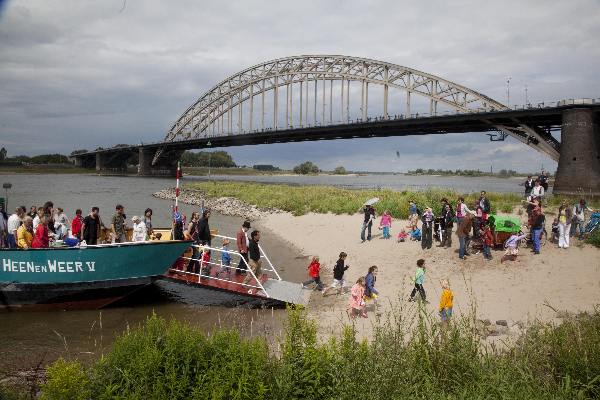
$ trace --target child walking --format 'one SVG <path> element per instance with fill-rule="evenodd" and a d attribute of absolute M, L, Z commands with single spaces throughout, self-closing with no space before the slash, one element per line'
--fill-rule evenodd
<path fill-rule="evenodd" d="M 325 296 L 326 292 L 330 289 L 338 288 L 338 294 L 341 294 L 345 286 L 345 280 L 343 279 L 344 273 L 349 267 L 348 265 L 345 265 L 345 259 L 347 258 L 347 254 L 345 252 L 341 252 L 335 266 L 333 271 L 334 275 L 334 280 L 332 285 L 323 290 L 322 295 Z"/>
<path fill-rule="evenodd" d="M 446 278 L 442 283 L 442 289 L 443 289 L 440 301 L 439 308 L 439 314 L 443 325 L 447 324 L 452 315 L 453 301 L 453 293 L 450 289 L 449 281 Z"/>
<path fill-rule="evenodd" d="M 381 215 L 380 225 L 379 225 L 383 230 L 383 239 L 387 239 L 391 238 L 390 233 L 390 232 L 392 221 L 391 214 L 390 216 L 389 210 L 385 210 L 382 216 Z"/>
<path fill-rule="evenodd" d="M 368 273 L 365 277 L 365 292 L 364 294 L 365 300 L 376 300 L 379 294 L 379 293 L 375 288 L 376 278 L 378 271 L 378 267 L 374 265 L 368 269 Z"/>
<path fill-rule="evenodd" d="M 501 263 L 510 258 L 513 262 L 517 260 L 518 252 L 518 242 L 523 239 L 527 236 L 521 232 L 518 234 L 514 234 L 510 236 L 505 243 L 504 246 L 506 250 L 503 256 L 500 261 Z"/>
<path fill-rule="evenodd" d="M 493 235 L 490 228 L 488 223 L 485 221 L 481 231 L 483 246 L 483 252 L 484 258 L 488 261 L 492 259 L 491 248 L 494 242 Z"/>
<path fill-rule="evenodd" d="M 426 298 L 426 294 L 423 285 L 425 274 L 426 268 L 424 259 L 418 259 L 417 262 L 417 266 L 414 281 L 414 287 L 412 291 L 410 296 L 409 301 L 415 301 L 415 297 L 417 292 L 419 293 L 422 300 L 427 304 Z"/>
<path fill-rule="evenodd" d="M 229 281 L 231 278 L 231 255 L 229 251 L 228 246 L 230 243 L 229 239 L 225 238 L 222 240 L 221 257 L 221 268 L 217 274 L 218 278 L 221 274 L 221 273 L 225 272 Z"/>
<path fill-rule="evenodd" d="M 308 285 L 312 283 L 316 283 L 316 289 L 322 291 L 324 286 L 320 278 L 320 265 L 318 256 L 314 256 L 310 264 L 307 269 L 308 269 L 309 279 L 302 284 L 303 290 Z"/>
<path fill-rule="evenodd" d="M 351 319 L 353 319 L 359 316 L 367 318 L 367 313 L 365 307 L 365 302 L 363 298 L 365 290 L 365 277 L 360 277 L 352 287 L 348 305 L 348 313 Z"/>

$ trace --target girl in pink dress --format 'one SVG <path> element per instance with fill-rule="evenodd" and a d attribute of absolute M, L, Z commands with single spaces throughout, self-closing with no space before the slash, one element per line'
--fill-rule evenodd
<path fill-rule="evenodd" d="M 351 289 L 351 293 L 350 298 L 348 304 L 348 311 L 350 318 L 354 319 L 358 315 L 367 318 L 367 314 L 365 308 L 365 302 L 363 298 L 365 290 L 365 277 L 360 277 Z"/>
<path fill-rule="evenodd" d="M 391 237 L 390 232 L 392 221 L 392 219 L 390 214 L 388 210 L 385 210 L 385 211 L 381 218 L 380 225 L 380 229 L 383 229 L 383 237 L 384 239 L 388 239 Z"/>

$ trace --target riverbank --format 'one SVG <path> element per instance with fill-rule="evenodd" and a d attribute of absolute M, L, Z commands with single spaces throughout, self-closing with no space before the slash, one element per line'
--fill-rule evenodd
<path fill-rule="evenodd" d="M 95 174 L 95 170 L 86 168 L 77 167 L 70 165 L 39 165 L 31 164 L 33 165 L 13 166 L 0 166 L 0 175 L 11 174 Z"/>
<path fill-rule="evenodd" d="M 405 220 L 394 220 L 392 228 L 393 239 L 384 240 L 374 224 L 372 241 L 361 243 L 359 235 L 363 215 L 339 215 L 310 213 L 302 216 L 294 216 L 288 213 L 268 215 L 260 223 L 278 233 L 308 256 L 319 255 L 322 265 L 322 278 L 329 285 L 332 281 L 332 269 L 341 250 L 348 253 L 347 264 L 351 266 L 344 276 L 350 286 L 371 267 L 377 264 L 379 271 L 377 287 L 381 294 L 378 309 L 371 305 L 371 318 L 391 312 L 398 300 L 407 307 L 417 260 L 422 257 L 426 260 L 427 270 L 424 286 L 430 301 L 424 308 L 437 319 L 437 303 L 440 297 L 442 279 L 449 279 L 455 296 L 454 309 L 457 316 L 465 315 L 476 309 L 477 319 L 493 321 L 505 320 L 508 326 L 518 332 L 521 327 L 536 320 L 552 322 L 564 312 L 574 313 L 593 310 L 600 302 L 600 250 L 572 238 L 572 246 L 566 251 L 549 242 L 542 248 L 542 255 L 535 255 L 528 249 L 521 249 L 518 261 L 500 263 L 503 250 L 493 251 L 493 261 L 485 261 L 481 254 L 473 254 L 465 260 L 458 259 L 458 239 L 453 233 L 453 248 L 439 248 L 435 242 L 431 250 L 422 250 L 420 242 L 397 243 L 395 239 L 397 232 L 409 223 Z M 340 322 L 346 320 L 347 295 L 337 295 L 332 293 L 325 297 L 314 291 L 309 306 L 309 312 L 319 323 L 319 329 L 322 334 L 339 333 Z M 359 320 L 356 327 L 365 338 L 372 338 L 371 320 Z"/>

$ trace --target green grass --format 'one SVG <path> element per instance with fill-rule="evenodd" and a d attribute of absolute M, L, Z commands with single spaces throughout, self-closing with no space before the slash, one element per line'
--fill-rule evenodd
<path fill-rule="evenodd" d="M 95 399 L 266 399 L 394 399 L 409 398 L 432 399 L 591 399 L 600 397 L 600 313 L 584 314 L 567 320 L 557 327 L 539 323 L 529 328 L 513 347 L 501 351 L 482 346 L 471 319 L 456 320 L 442 331 L 436 319 L 407 307 L 396 309 L 394 318 L 384 322 L 374 321 L 372 342 L 359 340 L 353 326 L 346 326 L 339 337 L 331 337 L 324 344 L 317 341 L 316 323 L 308 319 L 303 311 L 290 310 L 286 327 L 277 352 L 270 352 L 264 337 L 242 339 L 236 331 L 218 330 L 207 336 L 188 325 L 151 316 L 142 327 L 125 332 L 116 342 L 113 349 L 94 365 L 87 368 L 76 362 L 60 360 L 48 368 L 48 381 L 42 388 L 42 398 L 47 400 L 91 397 Z"/>
<path fill-rule="evenodd" d="M 600 228 L 596 228 L 592 233 L 593 234 L 589 235 L 586 239 L 586 242 L 600 248 Z"/>
<path fill-rule="evenodd" d="M 388 209 L 394 218 L 408 218 L 409 200 L 414 200 L 422 210 L 429 205 L 437 216 L 441 213 L 441 198 L 448 198 L 454 205 L 458 197 L 462 195 L 470 208 L 479 198 L 479 192 L 467 194 L 448 189 L 430 189 L 423 191 L 397 191 L 389 189 L 374 190 L 356 189 L 345 189 L 331 186 L 270 184 L 250 182 L 222 182 L 213 181 L 194 183 L 185 186 L 201 191 L 210 198 L 227 197 L 233 197 L 263 209 L 275 208 L 290 212 L 295 215 L 303 215 L 310 212 L 321 213 L 346 214 L 353 214 L 360 211 L 364 202 L 373 197 L 379 197 L 380 201 L 374 206 L 378 214 Z M 487 196 L 491 203 L 493 213 L 501 212 L 510 213 L 518 206 L 523 206 L 521 193 L 500 193 L 488 192 Z M 545 208 L 556 208 L 563 200 L 567 200 L 571 205 L 580 199 L 572 196 L 550 196 L 544 203 Z M 594 208 L 600 208 L 600 200 L 596 199 L 589 205 Z"/>
<path fill-rule="evenodd" d="M 375 205 L 376 211 L 380 213 L 387 209 L 395 218 L 408 218 L 408 200 L 414 200 L 421 209 L 431 206 L 436 214 L 440 213 L 441 204 L 440 200 L 445 197 L 454 203 L 461 194 L 455 191 L 440 189 L 431 189 L 424 191 L 396 191 L 387 189 L 381 190 L 359 190 L 347 189 L 325 186 L 305 186 L 279 185 L 244 182 L 199 182 L 187 186 L 191 188 L 201 190 L 209 197 L 235 197 L 247 203 L 256 205 L 262 209 L 275 208 L 290 212 L 296 215 L 302 215 L 309 212 L 341 214 L 353 214 L 359 211 L 366 200 L 373 197 L 379 197 L 380 201 Z M 492 205 L 493 211 L 511 212 L 515 205 L 520 204 L 521 196 L 513 193 L 487 193 Z M 464 195 L 467 204 L 473 204 L 479 197 L 478 193 Z"/>

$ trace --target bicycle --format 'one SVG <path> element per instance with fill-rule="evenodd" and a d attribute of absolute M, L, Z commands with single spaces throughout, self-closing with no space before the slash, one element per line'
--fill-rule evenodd
<path fill-rule="evenodd" d="M 590 217 L 590 220 L 586 225 L 584 229 L 584 233 L 587 234 L 591 234 L 600 224 L 600 213 L 596 212 L 597 213 L 593 213 Z"/>

